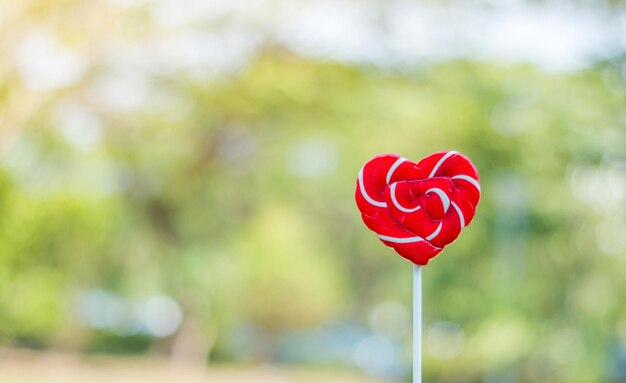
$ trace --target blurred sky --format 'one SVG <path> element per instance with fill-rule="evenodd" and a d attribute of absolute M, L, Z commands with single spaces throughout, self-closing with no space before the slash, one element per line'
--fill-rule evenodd
<path fill-rule="evenodd" d="M 528 62 L 550 72 L 565 72 L 578 70 L 597 60 L 610 57 L 626 48 L 626 12 L 623 8 L 597 6 L 601 3 L 574 3 L 559 1 L 540 3 L 512 0 L 501 1 L 421 2 L 405 0 L 385 1 L 303 1 L 241 0 L 237 1 L 171 0 L 107 0 L 112 7 L 124 10 L 147 6 L 150 18 L 158 29 L 165 31 L 166 35 L 154 36 L 147 40 L 133 41 L 113 31 L 102 42 L 110 64 L 120 69 L 120 80 L 133 87 L 111 84 L 102 84 L 101 96 L 117 107 L 130 107 L 139 102 L 146 91 L 144 83 L 128 71 L 138 70 L 147 74 L 189 69 L 201 76 L 217 75 L 235 70 L 250 59 L 269 39 L 305 56 L 402 69 L 458 58 L 476 59 L 505 64 Z M 44 26 L 33 24 L 15 41 L 14 54 L 22 78 L 32 90 L 47 90 L 67 86 L 79 80 L 88 66 L 87 57 L 60 43 L 54 33 Z M 21 2 L 4 4 L 0 19 L 0 25 L 10 21 L 12 15 L 19 13 Z"/>

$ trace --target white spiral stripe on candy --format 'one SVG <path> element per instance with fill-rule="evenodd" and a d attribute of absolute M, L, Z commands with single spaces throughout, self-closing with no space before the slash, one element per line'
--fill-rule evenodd
<path fill-rule="evenodd" d="M 442 202 L 444 209 L 444 214 L 446 213 L 450 205 L 450 200 L 446 193 L 441 189 L 439 188 L 432 188 L 428 190 L 427 190 L 425 194 L 432 192 L 436 193 L 440 198 Z"/>
<path fill-rule="evenodd" d="M 451 177 L 451 179 L 459 179 L 464 180 L 469 182 L 477 189 L 480 194 L 481 190 L 479 183 L 478 182 L 478 181 L 471 177 L 466 175 L 459 175 Z"/>
<path fill-rule="evenodd" d="M 417 236 L 413 237 L 400 238 L 387 236 L 379 234 L 378 233 L 378 238 L 385 241 L 395 243 L 402 244 L 418 242 L 424 241 L 425 240 L 421 237 Z"/>
<path fill-rule="evenodd" d="M 400 157 L 394 163 L 389 170 L 386 177 L 386 183 L 389 184 L 391 178 L 394 172 L 403 162 L 408 161 L 404 158 Z"/>
<path fill-rule="evenodd" d="M 397 209 L 403 212 L 407 213 L 411 213 L 416 211 L 420 209 L 420 205 L 412 209 L 404 208 L 406 207 L 401 206 L 397 200 L 395 195 L 396 183 L 391 184 L 390 194 L 392 202 Z"/>
<path fill-rule="evenodd" d="M 440 232 L 442 228 L 442 222 L 440 222 L 438 227 L 437 228 L 432 234 L 427 237 L 426 236 L 426 240 L 430 241 L 436 237 Z"/>
<path fill-rule="evenodd" d="M 465 226 L 465 220 L 462 212 L 458 206 L 455 202 L 451 202 L 452 205 L 455 209 L 458 215 L 460 220 L 461 228 L 462 230 Z"/>
<path fill-rule="evenodd" d="M 373 206 L 386 208 L 387 204 L 384 202 L 380 202 L 373 199 L 369 196 L 365 190 L 363 180 L 363 168 L 359 171 L 358 177 L 359 187 L 362 194 L 366 201 L 373 205 Z"/>
<path fill-rule="evenodd" d="M 456 154 L 458 154 L 458 152 L 456 151 L 449 151 L 443 156 L 440 159 L 432 170 L 428 178 L 432 178 L 436 173 L 439 168 L 447 159 Z"/>

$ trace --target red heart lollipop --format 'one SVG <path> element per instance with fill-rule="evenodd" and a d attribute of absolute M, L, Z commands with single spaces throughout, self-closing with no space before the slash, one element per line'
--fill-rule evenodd
<path fill-rule="evenodd" d="M 377 234 L 379 239 L 386 245 L 392 247 L 403 257 L 418 265 L 426 265 L 429 260 L 441 252 L 445 246 L 454 241 L 460 233 L 473 219 L 480 196 L 479 176 L 476 169 L 467 157 L 455 151 L 443 151 L 431 155 L 416 163 L 393 154 L 385 154 L 374 157 L 363 166 L 358 176 L 356 190 L 356 202 L 366 226 Z"/>

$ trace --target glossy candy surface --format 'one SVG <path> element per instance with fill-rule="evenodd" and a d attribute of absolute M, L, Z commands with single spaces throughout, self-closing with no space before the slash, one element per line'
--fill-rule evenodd
<path fill-rule="evenodd" d="M 444 247 L 454 241 L 465 227 L 472 221 L 480 196 L 480 188 L 477 170 L 466 156 L 454 151 L 445 151 L 432 154 L 416 163 L 393 154 L 385 154 L 374 157 L 365 164 L 358 175 L 356 189 L 356 202 L 366 226 L 377 234 L 378 238 L 386 245 L 395 249 L 398 254 L 418 265 L 424 265 L 442 251 Z"/>

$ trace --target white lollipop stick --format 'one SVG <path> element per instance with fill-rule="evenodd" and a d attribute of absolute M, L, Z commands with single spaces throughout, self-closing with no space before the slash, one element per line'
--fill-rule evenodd
<path fill-rule="evenodd" d="M 422 357 L 421 353 L 422 349 L 422 294 L 421 290 L 422 286 L 421 275 L 421 267 L 415 264 L 413 267 L 413 383 L 422 383 Z"/>

